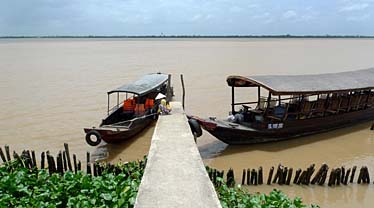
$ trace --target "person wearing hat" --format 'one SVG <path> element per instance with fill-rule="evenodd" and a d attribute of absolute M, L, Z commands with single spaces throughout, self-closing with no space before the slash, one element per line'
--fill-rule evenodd
<path fill-rule="evenodd" d="M 159 105 L 159 109 L 158 110 L 159 114 L 163 115 L 167 115 L 170 114 L 171 110 L 171 109 L 170 105 L 168 105 L 166 100 L 164 99 L 162 99 Z"/>

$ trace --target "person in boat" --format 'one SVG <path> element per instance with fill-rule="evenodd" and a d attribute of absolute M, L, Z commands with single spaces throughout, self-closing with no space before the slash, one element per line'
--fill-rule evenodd
<path fill-rule="evenodd" d="M 169 106 L 167 102 L 165 99 L 162 99 L 159 105 L 159 107 L 158 112 L 162 115 L 166 115 L 170 114 L 171 110 L 170 104 Z"/>

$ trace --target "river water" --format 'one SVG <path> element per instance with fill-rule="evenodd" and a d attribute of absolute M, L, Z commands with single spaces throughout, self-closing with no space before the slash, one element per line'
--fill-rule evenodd
<path fill-rule="evenodd" d="M 63 148 L 63 143 L 69 143 L 71 151 L 84 161 L 87 150 L 93 154 L 94 159 L 105 159 L 111 162 L 126 161 L 140 159 L 147 153 L 155 124 L 135 138 L 125 143 L 113 145 L 103 144 L 98 147 L 90 147 L 84 142 L 83 127 L 97 126 L 106 115 L 107 103 L 106 92 L 138 78 L 144 74 L 159 71 L 172 74 L 176 95 L 175 99 L 180 100 L 181 91 L 179 74 L 184 74 L 186 89 L 186 109 L 187 113 L 204 117 L 211 116 L 226 117 L 230 109 L 231 89 L 227 87 L 225 79 L 229 75 L 292 74 L 308 74 L 343 71 L 373 67 L 374 39 L 21 39 L 17 40 L 1 39 L 0 47 L 0 147 L 9 144 L 12 150 L 34 149 L 38 154 L 49 149 L 54 155 Z M 374 132 L 369 130 L 369 122 L 351 127 L 318 135 L 274 143 L 245 146 L 228 146 L 217 140 L 206 132 L 198 141 L 198 147 L 206 165 L 220 169 L 234 168 L 237 181 L 241 180 L 241 169 L 263 167 L 266 177 L 270 167 L 281 163 L 285 166 L 304 169 L 314 162 L 318 168 L 324 162 L 333 167 L 344 166 L 349 167 L 367 165 L 370 172 L 374 174 Z M 267 186 L 247 187 L 252 192 L 268 192 L 275 188 L 282 190 L 291 196 L 301 196 L 306 203 L 318 204 L 324 207 L 370 207 L 374 202 L 374 185 L 360 185 L 352 184 L 335 188 L 311 186 Z M 238 100 L 256 99 L 252 91 L 240 90 Z"/>

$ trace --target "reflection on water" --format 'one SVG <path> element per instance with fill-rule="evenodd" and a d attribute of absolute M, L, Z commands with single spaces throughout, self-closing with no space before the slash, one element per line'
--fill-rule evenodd
<path fill-rule="evenodd" d="M 110 144 L 103 142 L 96 148 L 92 154 L 92 161 L 105 161 L 109 162 L 114 163 L 121 161 L 123 162 L 128 161 L 138 160 L 142 159 L 144 155 L 146 155 L 149 149 L 153 132 L 155 126 L 155 122 L 152 122 L 149 127 L 134 137 L 122 142 L 118 143 Z M 139 155 L 143 153 L 143 156 Z"/>
<path fill-rule="evenodd" d="M 33 149 L 40 153 L 47 150 L 56 155 L 63 147 L 63 143 L 68 142 L 72 153 L 76 153 L 78 158 L 85 162 L 86 151 L 91 152 L 94 160 L 105 160 L 113 162 L 141 159 L 148 151 L 154 126 L 135 138 L 119 144 L 102 144 L 97 147 L 90 147 L 85 142 L 83 128 L 97 126 L 105 116 L 107 101 L 106 92 L 128 82 L 135 80 L 145 74 L 159 71 L 173 74 L 174 89 L 179 100 L 181 92 L 179 74 L 183 73 L 186 87 L 186 113 L 203 117 L 214 116 L 225 118 L 230 108 L 230 88 L 226 86 L 225 78 L 229 75 L 292 74 L 304 74 L 342 71 L 373 67 L 374 39 L 149 39 L 145 40 L 111 39 L 44 39 L 12 40 L 8 39 L 0 41 L 0 145 L 9 144 L 13 150 Z M 206 133 L 198 140 L 198 146 L 206 164 L 216 168 L 226 170 L 231 167 L 239 174 L 243 168 L 263 166 L 266 174 L 270 166 L 276 165 L 280 162 L 287 166 L 304 168 L 315 162 L 317 166 L 324 162 L 332 166 L 367 165 L 374 173 L 374 131 L 368 131 L 369 124 L 361 124 L 354 127 L 309 137 L 274 143 L 248 146 L 228 146 Z M 333 188 L 319 187 L 290 187 L 267 186 L 249 187 L 250 191 L 268 191 L 273 188 L 279 188 L 293 195 L 299 195 L 307 201 L 330 207 L 367 207 L 374 202 L 373 186 L 354 185 Z M 243 89 L 238 92 L 238 97 L 244 100 L 255 99 L 256 93 Z"/>

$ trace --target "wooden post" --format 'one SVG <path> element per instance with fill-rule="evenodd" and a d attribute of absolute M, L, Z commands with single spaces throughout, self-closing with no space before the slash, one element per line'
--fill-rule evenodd
<path fill-rule="evenodd" d="M 67 161 L 69 170 L 72 171 L 72 166 L 71 162 L 70 155 L 69 147 L 67 143 L 64 143 L 64 145 L 66 156 Z"/>
<path fill-rule="evenodd" d="M 328 184 L 328 186 L 336 185 L 335 184 L 335 169 L 333 168 L 330 173 Z"/>
<path fill-rule="evenodd" d="M 90 163 L 90 152 L 87 152 L 87 174 L 91 174 L 90 175 L 92 174 Z"/>
<path fill-rule="evenodd" d="M 328 171 L 328 166 L 323 172 L 321 178 L 321 179 L 318 184 L 319 185 L 321 186 L 324 185 L 325 182 L 327 177 Z"/>
<path fill-rule="evenodd" d="M 168 102 L 171 101 L 172 94 L 170 93 L 172 93 L 171 90 L 171 74 L 168 74 L 167 90 L 167 93 L 166 98 Z"/>
<path fill-rule="evenodd" d="M 351 168 L 349 168 L 346 172 L 345 177 L 343 183 L 345 185 L 349 184 L 348 183 L 348 180 L 350 172 L 351 172 Z"/>
<path fill-rule="evenodd" d="M 370 130 L 374 130 L 374 121 L 371 126 Z"/>
<path fill-rule="evenodd" d="M 11 161 L 10 150 L 8 145 L 5 145 L 5 148 L 7 160 L 8 162 Z"/>
<path fill-rule="evenodd" d="M 270 185 L 271 183 L 272 176 L 274 171 L 274 167 L 271 167 L 269 173 L 267 183 L 267 185 Z"/>
<path fill-rule="evenodd" d="M 306 185 L 305 181 L 306 181 L 307 174 L 307 170 L 306 170 L 302 171 L 302 172 L 297 182 L 298 185 L 302 184 L 301 183 Z"/>
<path fill-rule="evenodd" d="M 185 88 L 184 83 L 183 74 L 180 74 L 182 89 L 182 106 L 184 110 L 185 108 Z"/>
<path fill-rule="evenodd" d="M 64 171 L 67 171 L 68 167 L 67 169 L 67 165 L 66 154 L 65 149 L 62 153 L 63 163 L 63 167 Z"/>
<path fill-rule="evenodd" d="M 44 169 L 45 167 L 45 152 L 42 152 L 41 155 L 41 169 Z"/>
<path fill-rule="evenodd" d="M 339 182 L 343 183 L 345 178 L 345 168 L 343 165 L 341 168 L 341 181 Z"/>
<path fill-rule="evenodd" d="M 293 168 L 290 168 L 288 171 L 286 183 L 286 185 L 290 185 L 291 177 L 292 179 Z"/>
<path fill-rule="evenodd" d="M 361 167 L 359 174 L 357 183 L 360 184 L 361 184 L 361 183 L 363 176 L 363 167 Z"/>
<path fill-rule="evenodd" d="M 7 161 L 3 152 L 2 148 L 0 146 L 0 156 L 4 164 L 5 163 L 7 162 Z"/>
<path fill-rule="evenodd" d="M 353 183 L 354 178 L 357 166 L 354 166 L 352 170 L 352 173 L 350 179 L 350 183 Z"/>
<path fill-rule="evenodd" d="M 76 156 L 74 153 L 73 155 L 74 168 L 74 172 L 77 173 L 78 169 L 77 164 Z"/>
<path fill-rule="evenodd" d="M 341 181 L 341 177 L 342 173 L 341 168 L 337 168 L 336 171 L 336 179 L 337 185 L 340 185 Z"/>
<path fill-rule="evenodd" d="M 248 167 L 247 172 L 247 185 L 250 185 L 250 170 Z"/>
<path fill-rule="evenodd" d="M 251 174 L 251 184 L 256 185 L 258 184 L 257 175 L 257 173 L 255 169 L 252 169 Z"/>
<path fill-rule="evenodd" d="M 62 156 L 63 158 L 61 151 L 58 153 L 57 159 L 56 157 L 57 165 L 57 170 L 62 176 L 64 172 L 63 161 Z"/>
<path fill-rule="evenodd" d="M 263 184 L 263 170 L 261 166 L 260 166 L 258 170 L 258 184 L 261 185 Z"/>
<path fill-rule="evenodd" d="M 246 171 L 247 170 L 243 169 L 242 178 L 242 185 L 245 185 Z"/>
<path fill-rule="evenodd" d="M 35 151 L 33 150 L 31 151 L 32 159 L 32 163 L 34 168 L 37 168 L 37 165 Z"/>

